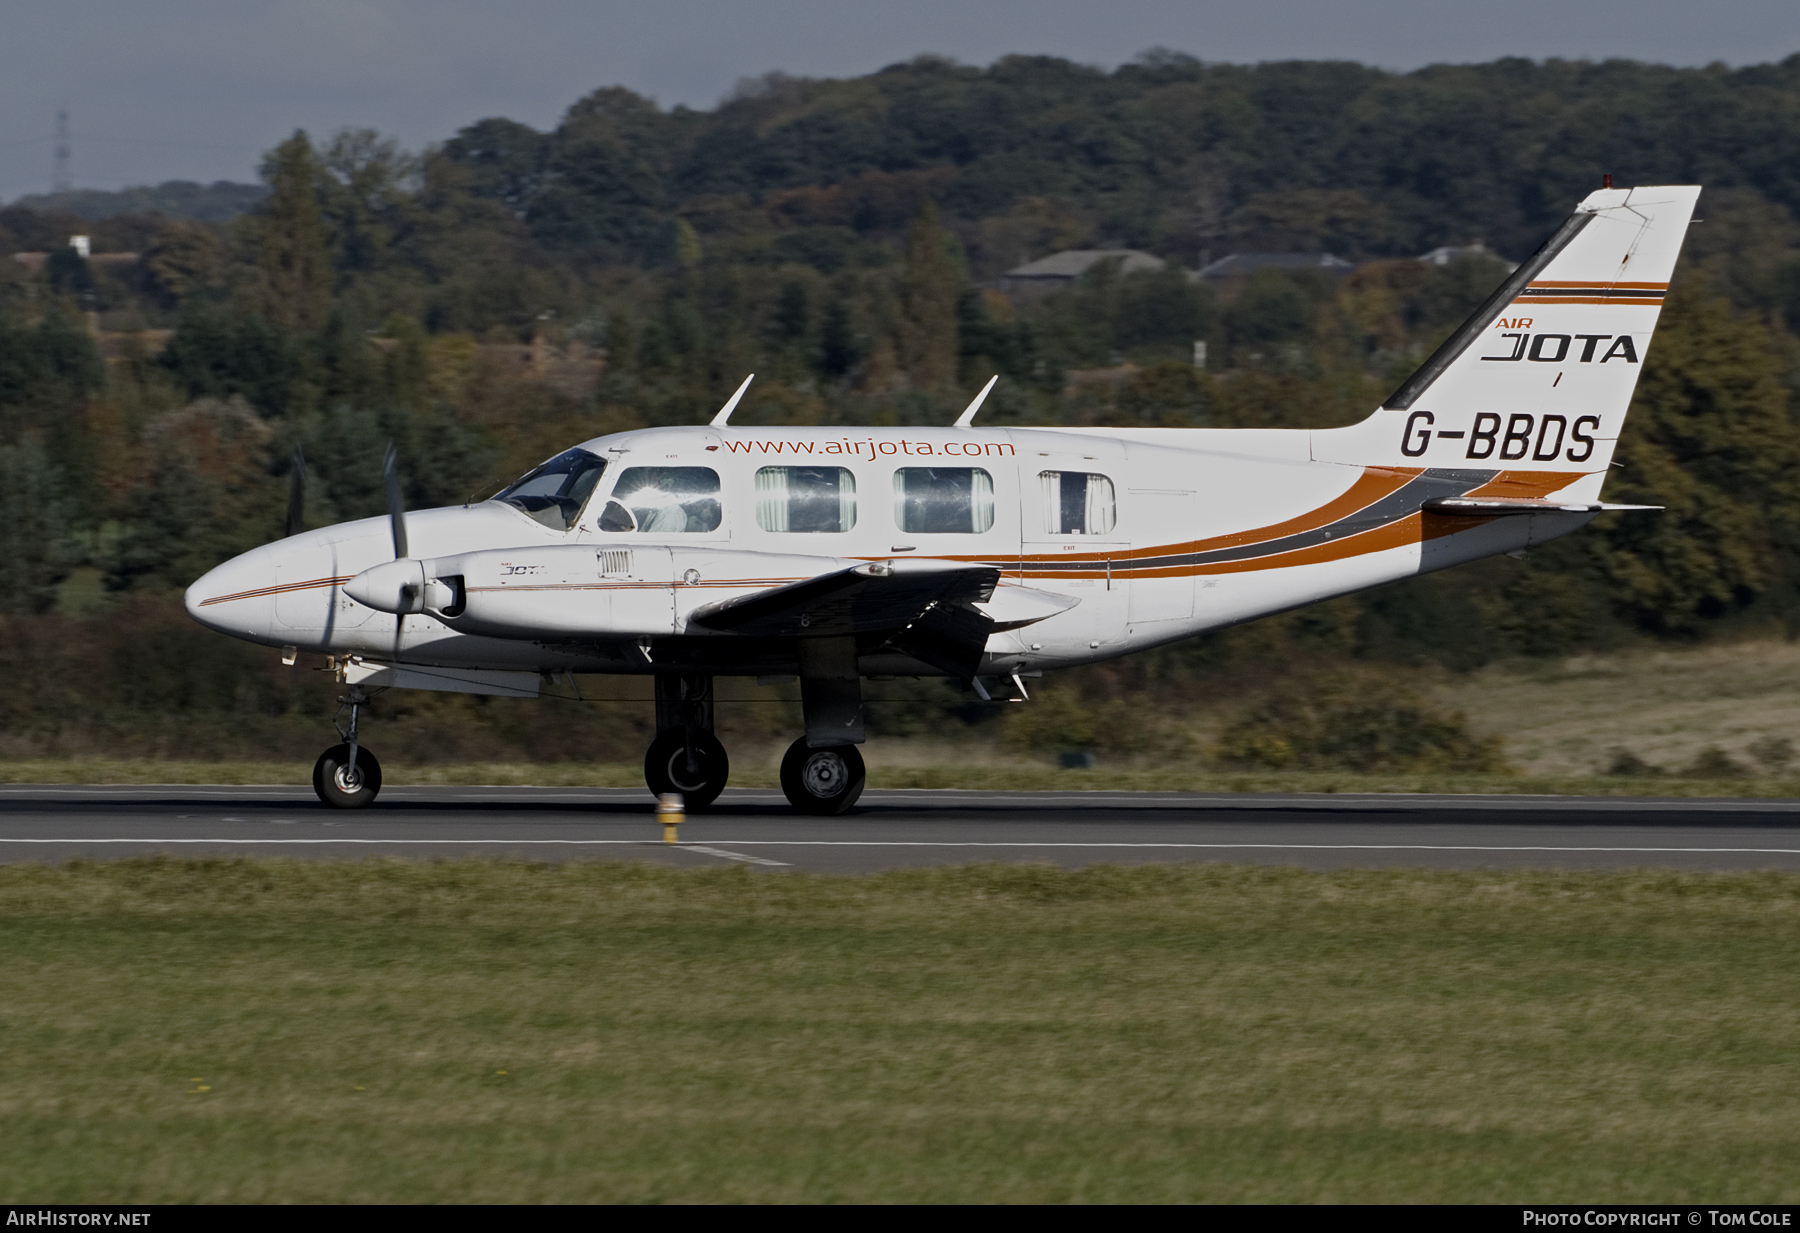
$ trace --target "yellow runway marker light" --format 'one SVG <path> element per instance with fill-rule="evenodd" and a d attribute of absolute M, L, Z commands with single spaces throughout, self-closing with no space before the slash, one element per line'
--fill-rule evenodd
<path fill-rule="evenodd" d="M 662 836 L 664 844 L 676 844 L 678 840 L 677 829 L 684 817 L 684 799 L 681 793 L 659 793 L 656 814 L 662 826 Z"/>

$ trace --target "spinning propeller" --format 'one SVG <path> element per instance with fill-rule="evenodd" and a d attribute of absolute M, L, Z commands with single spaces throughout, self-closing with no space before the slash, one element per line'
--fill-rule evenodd
<path fill-rule="evenodd" d="M 304 529 L 305 464 L 301 447 L 297 444 L 294 450 L 286 519 L 285 536 L 291 537 L 301 533 Z"/>
<path fill-rule="evenodd" d="M 427 577 L 425 563 L 410 556 L 403 501 L 398 474 L 397 450 L 390 442 L 384 458 L 384 478 L 395 560 L 366 569 L 344 585 L 344 592 L 358 602 L 375 609 L 397 615 L 393 658 L 399 659 L 406 615 L 423 613 L 429 608 L 442 608 L 451 602 L 451 593 L 444 584 Z"/>
<path fill-rule="evenodd" d="M 390 440 L 384 454 L 384 481 L 396 564 L 409 560 L 404 508 L 397 469 L 398 459 L 396 446 Z M 421 564 L 418 584 L 401 583 L 401 598 L 416 601 L 422 611 L 424 598 L 423 569 Z M 400 657 L 407 611 L 412 609 L 410 605 L 397 611 L 394 644 L 394 660 Z"/>

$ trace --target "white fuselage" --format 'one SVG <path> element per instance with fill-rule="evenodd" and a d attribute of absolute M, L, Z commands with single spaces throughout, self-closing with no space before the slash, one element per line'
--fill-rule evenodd
<path fill-rule="evenodd" d="M 683 427 L 639 430 L 596 439 L 582 447 L 607 460 L 606 471 L 568 530 L 555 529 L 500 501 L 408 514 L 410 558 L 468 557 L 469 615 L 458 622 L 427 613 L 398 617 L 356 602 L 343 584 L 395 557 L 388 519 L 368 519 L 309 531 L 247 552 L 204 575 L 187 593 L 188 612 L 210 628 L 253 642 L 378 661 L 507 671 L 644 672 L 698 653 L 708 672 L 760 674 L 780 666 L 742 639 L 689 626 L 696 608 L 873 560 L 934 559 L 987 563 L 1003 571 L 993 608 L 1002 617 L 1009 586 L 1052 592 L 1078 603 L 989 639 L 981 671 L 1007 674 L 1088 663 L 1555 537 L 1588 521 L 1586 512 L 1459 520 L 1419 512 L 1423 498 L 1477 492 L 1543 497 L 1580 478 L 1577 472 L 1442 471 L 1317 460 L 1319 432 L 1264 430 L 920 428 L 843 431 L 826 428 Z M 694 532 L 601 529 L 601 510 L 628 469 L 708 468 L 719 477 L 717 529 Z M 973 487 L 982 506 L 966 529 L 905 530 L 896 494 L 907 489 L 906 468 L 981 472 Z M 842 530 L 782 530 L 783 515 L 764 515 L 782 474 L 769 468 L 836 468 L 844 472 Z M 903 656 L 876 654 L 860 665 L 866 673 L 933 673 Z"/>

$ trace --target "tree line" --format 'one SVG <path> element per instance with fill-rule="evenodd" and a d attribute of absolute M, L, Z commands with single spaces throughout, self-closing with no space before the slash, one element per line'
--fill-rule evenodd
<path fill-rule="evenodd" d="M 1506 266 L 1479 252 L 1442 266 L 1414 260 L 1427 247 L 1485 242 L 1494 255 L 1521 259 L 1607 171 L 1621 183 L 1700 181 L 1708 186 L 1605 495 L 1669 511 L 1604 521 L 1518 561 L 1487 562 L 1272 620 L 1086 674 L 1088 691 L 1158 688 L 1309 657 L 1474 665 L 1649 639 L 1688 639 L 1800 622 L 1800 429 L 1793 393 L 1800 380 L 1800 58 L 1737 70 L 1511 60 L 1398 74 L 1351 64 L 1218 65 L 1157 51 L 1109 73 L 1043 57 L 1008 57 L 982 69 L 926 57 L 847 81 L 766 76 L 709 111 L 665 108 L 615 87 L 579 99 L 551 132 L 488 118 L 416 153 L 369 130 L 291 137 L 266 155 L 255 209 L 225 222 L 140 212 L 87 220 L 44 203 L 0 209 L 0 536 L 15 572 L 0 609 L 78 640 L 84 622 L 167 621 L 178 590 L 214 562 L 278 535 L 295 446 L 308 458 L 312 524 L 381 512 L 381 447 L 397 441 L 414 505 L 477 497 L 575 440 L 640 425 L 697 422 L 750 370 L 759 373 L 741 423 L 942 424 L 992 372 L 1004 378 L 983 415 L 998 423 L 1317 427 L 1360 420 L 1500 281 Z M 1140 248 L 1166 260 L 1163 271 L 1125 275 L 1104 264 L 1055 294 L 1017 302 L 996 290 L 998 275 L 1023 260 L 1090 246 Z M 1270 271 L 1226 288 L 1190 276 L 1206 259 L 1251 250 L 1333 252 L 1358 263 L 1349 275 Z M 77 232 L 136 261 L 83 260 L 66 243 Z M 244 688 L 242 706 L 280 709 L 283 691 Z M 963 707 L 922 692 L 919 707 Z"/>

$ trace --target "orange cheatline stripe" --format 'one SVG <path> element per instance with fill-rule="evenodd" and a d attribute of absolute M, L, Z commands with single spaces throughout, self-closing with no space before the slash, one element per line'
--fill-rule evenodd
<path fill-rule="evenodd" d="M 1323 527 L 1361 509 L 1394 492 L 1423 473 L 1423 468 L 1365 467 L 1362 473 L 1345 492 L 1323 505 L 1279 523 L 1203 539 L 1118 552 L 1067 553 L 1056 556 L 1058 561 L 1079 562 L 1123 561 L 1249 545 Z M 989 562 L 992 556 L 961 555 L 938 558 L 963 562 Z M 1045 533 L 1043 541 L 1059 538 Z M 1055 576 L 1035 573 L 1028 576 Z"/>
<path fill-rule="evenodd" d="M 1419 512 L 1362 533 L 1303 549 L 1246 560 L 1160 568 L 1145 568 L 1115 572 L 1114 580 L 1190 576 L 1260 571 L 1341 560 L 1449 536 L 1491 522 L 1493 518 L 1439 515 Z M 1021 575 L 1028 578 L 1052 578 L 1062 576 L 1054 573 L 1031 571 Z"/>
<path fill-rule="evenodd" d="M 1504 470 L 1489 481 L 1463 495 L 1468 499 L 1487 496 L 1515 498 L 1541 498 L 1573 483 L 1588 472 L 1575 472 Z"/>
<path fill-rule="evenodd" d="M 1252 571 L 1335 561 L 1405 546 L 1458 533 L 1491 520 L 1426 514 L 1421 512 L 1360 534 L 1308 548 L 1242 562 L 1224 562 L 1193 567 L 1195 575 Z"/>
<path fill-rule="evenodd" d="M 200 606 L 206 606 L 243 599 L 264 597 L 314 588 L 338 585 L 352 579 L 354 575 L 317 579 L 304 582 L 280 585 L 213 597 L 201 601 Z"/>
<path fill-rule="evenodd" d="M 809 579 L 800 577 L 759 579 L 731 579 L 690 583 L 678 580 L 660 581 L 630 581 L 583 583 L 506 584 L 465 587 L 467 593 L 489 593 L 567 591 L 670 589 L 688 590 L 705 589 L 754 588 L 767 589 Z"/>

